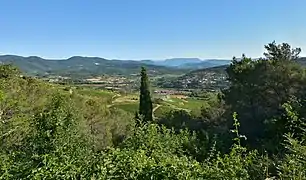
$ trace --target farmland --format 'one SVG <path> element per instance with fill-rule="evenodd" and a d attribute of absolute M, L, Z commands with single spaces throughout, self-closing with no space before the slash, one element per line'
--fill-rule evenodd
<path fill-rule="evenodd" d="M 162 96 L 156 93 L 153 93 L 153 103 L 154 113 L 155 117 L 160 117 L 164 114 L 173 110 L 179 110 L 179 109 L 196 114 L 200 114 L 201 107 L 209 105 L 203 100 L 191 97 L 184 95 L 164 95 Z M 80 94 L 97 98 L 104 99 L 105 102 L 107 102 L 107 108 L 117 108 L 125 111 L 129 113 L 134 113 L 138 111 L 139 105 L 139 95 L 136 93 L 123 93 L 105 90 L 97 89 L 86 87 L 82 87 L 75 90 Z"/>

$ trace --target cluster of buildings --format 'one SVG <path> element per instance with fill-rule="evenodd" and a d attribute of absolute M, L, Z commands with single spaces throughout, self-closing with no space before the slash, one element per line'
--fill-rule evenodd
<path fill-rule="evenodd" d="M 131 80 L 128 79 L 124 77 L 114 76 L 100 76 L 102 77 L 98 77 L 85 79 L 86 82 L 91 83 L 108 84 L 120 84 L 127 85 L 125 84 L 130 83 Z"/>
<path fill-rule="evenodd" d="M 49 76 L 47 77 L 43 77 L 42 79 L 48 82 L 55 83 L 61 82 L 69 80 L 71 80 L 71 78 L 70 77 L 60 76 Z"/>
<path fill-rule="evenodd" d="M 179 90 L 161 89 L 163 90 L 155 90 L 154 93 L 160 95 L 187 95 L 191 93 L 192 92 Z"/>
<path fill-rule="evenodd" d="M 173 82 L 178 88 L 189 89 L 219 89 L 225 87 L 227 87 L 229 82 L 227 79 L 226 75 L 224 73 L 208 72 L 207 72 L 203 71 L 205 72 L 194 73 L 189 75 L 183 76 L 175 80 L 177 82 Z"/>

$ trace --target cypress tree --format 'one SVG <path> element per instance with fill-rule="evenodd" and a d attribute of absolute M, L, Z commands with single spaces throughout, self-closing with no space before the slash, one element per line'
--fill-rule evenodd
<path fill-rule="evenodd" d="M 149 86 L 149 82 L 146 70 L 144 67 L 142 67 L 141 72 L 141 78 L 140 95 L 139 112 L 139 113 L 143 118 L 143 119 L 145 122 L 152 121 L 153 117 L 152 116 L 152 103 Z"/>

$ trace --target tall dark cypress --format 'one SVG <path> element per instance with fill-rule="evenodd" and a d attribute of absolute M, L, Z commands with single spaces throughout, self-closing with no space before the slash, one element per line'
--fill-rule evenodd
<path fill-rule="evenodd" d="M 152 121 L 153 117 L 152 116 L 152 103 L 149 86 L 149 82 L 146 70 L 143 66 L 141 70 L 141 78 L 140 95 L 139 112 L 139 114 L 143 116 L 143 119 L 145 122 Z"/>

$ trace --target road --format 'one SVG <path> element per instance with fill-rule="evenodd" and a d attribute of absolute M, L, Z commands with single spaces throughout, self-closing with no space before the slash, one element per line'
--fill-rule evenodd
<path fill-rule="evenodd" d="M 154 112 L 162 105 L 158 104 L 157 105 L 155 108 L 154 107 L 152 111 L 153 119 L 155 119 Z"/>

